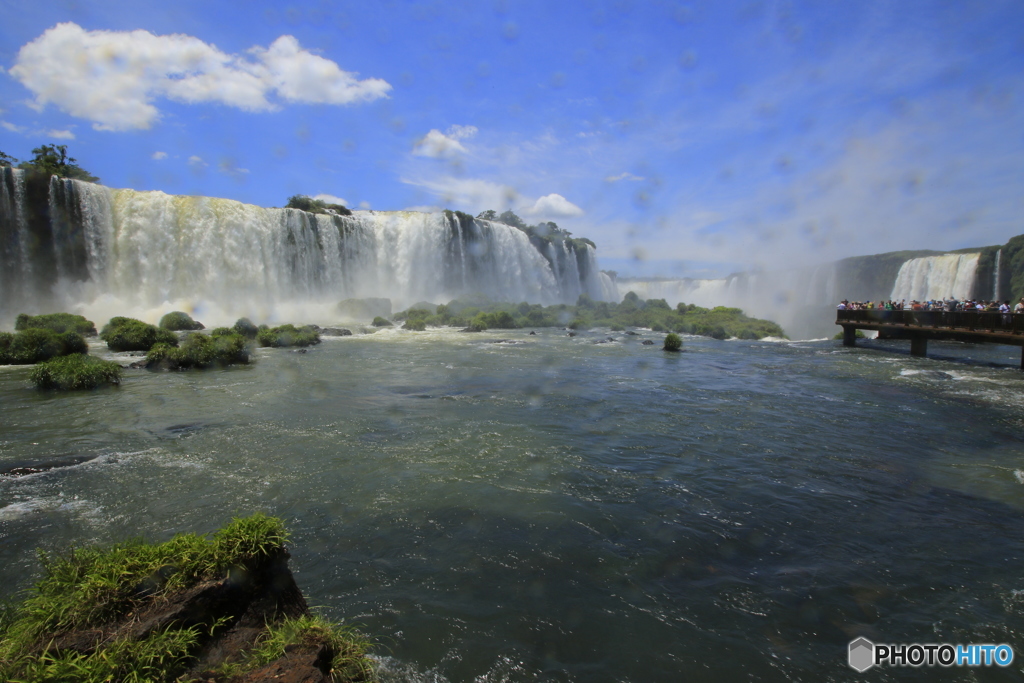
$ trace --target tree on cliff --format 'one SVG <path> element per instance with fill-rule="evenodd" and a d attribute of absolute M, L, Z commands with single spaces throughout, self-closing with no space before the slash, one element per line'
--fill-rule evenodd
<path fill-rule="evenodd" d="M 312 198 L 305 195 L 293 195 L 289 199 L 285 207 L 305 211 L 311 213 L 342 215 L 352 215 L 351 210 L 344 206 L 339 204 L 330 204 L 321 200 Z"/>
<path fill-rule="evenodd" d="M 11 167 L 16 166 L 19 162 L 17 159 L 8 155 L 2 151 L 0 151 L 0 167 Z"/>
<path fill-rule="evenodd" d="M 77 165 L 77 160 L 67 156 L 67 145 L 43 145 L 32 150 L 34 157 L 31 161 L 22 162 L 18 167 L 22 169 L 38 172 L 47 175 L 56 175 L 60 177 L 76 179 L 91 182 L 99 182 L 100 179 Z"/>

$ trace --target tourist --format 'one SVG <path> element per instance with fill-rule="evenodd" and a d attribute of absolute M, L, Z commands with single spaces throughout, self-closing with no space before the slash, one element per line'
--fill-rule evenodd
<path fill-rule="evenodd" d="M 1017 314 L 1024 313 L 1024 298 L 1021 298 L 1019 302 L 1014 306 L 1013 312 Z"/>

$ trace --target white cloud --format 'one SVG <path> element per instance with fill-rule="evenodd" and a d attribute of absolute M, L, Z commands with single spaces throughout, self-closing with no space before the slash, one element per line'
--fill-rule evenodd
<path fill-rule="evenodd" d="M 432 129 L 422 138 L 416 142 L 412 153 L 417 156 L 436 158 L 450 157 L 458 154 L 467 152 L 466 148 L 456 139 L 445 135 L 436 129 Z"/>
<path fill-rule="evenodd" d="M 323 201 L 329 204 L 336 204 L 348 207 L 348 202 L 344 199 L 334 195 L 321 193 L 312 198 L 316 200 Z"/>
<path fill-rule="evenodd" d="M 560 194 L 553 193 L 539 198 L 533 205 L 523 209 L 523 213 L 529 216 L 544 217 L 574 217 L 583 215 L 584 211 L 579 207 L 566 199 Z"/>
<path fill-rule="evenodd" d="M 380 79 L 358 80 L 355 74 L 344 71 L 334 62 L 302 49 L 294 36 L 281 36 L 267 48 L 253 47 L 248 56 L 228 54 L 192 36 L 178 34 L 158 36 L 146 31 L 87 31 L 73 23 L 61 23 L 19 49 L 16 65 L 8 71 L 36 96 L 31 105 L 38 110 L 51 103 L 74 116 L 93 121 L 95 129 L 106 130 L 148 129 L 161 115 L 153 101 L 160 96 L 187 103 L 214 102 L 250 111 L 267 111 L 278 106 L 267 97 L 274 95 L 288 102 L 346 104 L 386 97 L 391 85 Z"/>
<path fill-rule="evenodd" d="M 16 133 L 21 133 L 25 131 L 25 128 L 3 120 L 0 124 L 3 128 L 11 132 Z"/>
<path fill-rule="evenodd" d="M 48 137 L 56 139 L 73 140 L 77 138 L 71 130 L 64 130 L 52 129 L 45 131 L 40 131 L 39 134 Z"/>
<path fill-rule="evenodd" d="M 206 166 L 208 165 L 200 156 L 194 155 L 189 157 L 188 162 L 190 165 L 197 166 Z"/>
<path fill-rule="evenodd" d="M 439 197 L 441 205 L 471 209 L 474 213 L 487 209 L 503 210 L 513 205 L 520 195 L 513 187 L 481 179 L 446 177 L 424 180 L 402 180 L 408 184 L 424 188 Z"/>
<path fill-rule="evenodd" d="M 370 210 L 371 206 L 369 202 L 367 201 L 361 201 L 358 208 L 364 210 Z"/>
<path fill-rule="evenodd" d="M 154 160 L 162 160 L 168 158 L 168 153 L 161 151 L 157 151 L 152 154 L 151 158 Z"/>
<path fill-rule="evenodd" d="M 642 181 L 646 178 L 639 176 L 626 172 L 620 174 L 615 176 L 609 176 L 605 178 L 605 181 L 611 183 L 617 182 L 623 180 L 638 181 Z"/>

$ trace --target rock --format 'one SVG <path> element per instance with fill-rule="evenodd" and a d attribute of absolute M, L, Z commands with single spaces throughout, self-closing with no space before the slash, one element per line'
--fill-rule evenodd
<path fill-rule="evenodd" d="M 0 477 L 20 477 L 47 471 L 58 468 L 74 466 L 95 459 L 96 455 L 72 455 L 43 461 L 9 463 L 0 469 Z"/>
<path fill-rule="evenodd" d="M 353 334 L 351 330 L 344 328 L 340 328 L 329 327 L 318 330 L 322 336 L 350 336 Z"/>
<path fill-rule="evenodd" d="M 644 340 L 640 343 L 642 343 L 642 345 L 654 345 L 654 342 L 651 340 Z"/>
<path fill-rule="evenodd" d="M 636 331 L 629 330 L 624 333 L 627 335 L 634 336 L 638 336 L 638 333 L 634 332 Z"/>
<path fill-rule="evenodd" d="M 569 337 L 573 337 L 577 336 L 577 333 L 575 332 L 569 332 L 568 335 Z"/>
<path fill-rule="evenodd" d="M 536 332 L 534 331 L 530 331 L 529 335 L 531 336 L 535 336 L 536 334 Z"/>
<path fill-rule="evenodd" d="M 308 353 L 309 350 L 305 348 L 298 348 L 300 349 L 296 349 L 292 350 L 292 353 L 300 354 L 304 354 Z"/>

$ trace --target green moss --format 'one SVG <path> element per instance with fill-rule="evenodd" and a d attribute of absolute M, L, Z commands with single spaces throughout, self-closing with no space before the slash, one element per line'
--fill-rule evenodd
<path fill-rule="evenodd" d="M 375 316 L 371 324 L 375 327 L 388 327 L 393 326 L 393 323 L 385 318 L 380 316 Z"/>
<path fill-rule="evenodd" d="M 15 330 L 19 331 L 34 328 L 47 329 L 57 333 L 72 332 L 85 336 L 94 336 L 98 333 L 94 324 L 83 316 L 67 313 L 57 313 L 32 316 L 23 313 L 18 315 L 15 324 Z"/>
<path fill-rule="evenodd" d="M 147 367 L 163 367 L 171 369 L 206 368 L 214 365 L 225 366 L 236 364 L 247 364 L 250 360 L 248 341 L 241 335 L 228 328 L 218 328 L 209 335 L 194 332 L 185 337 L 178 348 L 165 344 L 158 344 L 151 348 L 146 357 Z"/>
<path fill-rule="evenodd" d="M 88 345 L 82 336 L 74 332 L 57 333 L 47 329 L 29 328 L 13 334 L 0 332 L 0 364 L 30 364 L 42 362 L 56 357 L 88 353 Z"/>
<path fill-rule="evenodd" d="M 85 389 L 92 389 L 108 384 L 119 385 L 123 371 L 118 363 L 80 354 L 74 354 L 49 360 L 38 364 L 33 370 L 30 376 L 31 381 L 42 389 L 76 390 Z"/>
<path fill-rule="evenodd" d="M 261 347 L 289 347 L 294 346 L 305 347 L 321 343 L 320 336 L 318 332 L 309 327 L 296 327 L 290 323 L 272 328 L 260 329 L 257 335 L 257 340 Z"/>
<path fill-rule="evenodd" d="M 100 333 L 100 338 L 107 342 L 108 348 L 114 351 L 148 351 L 155 345 L 159 343 L 177 347 L 178 342 L 177 337 L 173 332 L 143 322 L 139 320 L 122 317 L 115 317 L 110 320 Z"/>
<path fill-rule="evenodd" d="M 669 333 L 665 338 L 663 348 L 665 351 L 676 352 L 680 351 L 683 345 L 680 336 L 674 333 Z"/>
<path fill-rule="evenodd" d="M 403 324 L 402 329 L 410 330 L 415 331 L 426 331 L 426 323 L 424 319 L 420 318 L 415 319 L 409 319 Z"/>
<path fill-rule="evenodd" d="M 174 331 L 191 331 L 204 329 L 204 325 L 194 319 L 186 313 L 181 311 L 173 311 L 163 316 L 160 321 L 158 326 L 163 329 Z"/>

